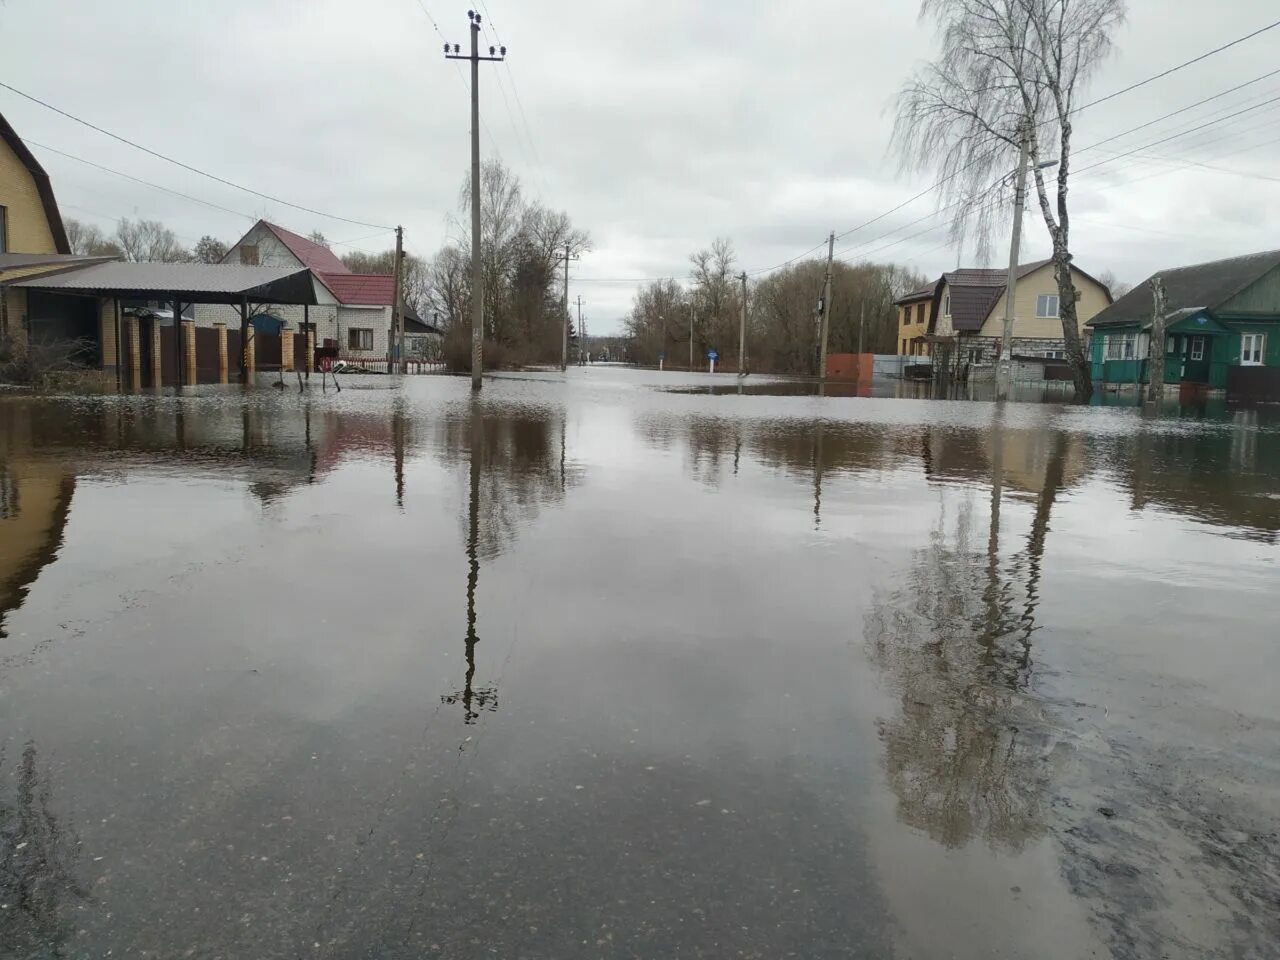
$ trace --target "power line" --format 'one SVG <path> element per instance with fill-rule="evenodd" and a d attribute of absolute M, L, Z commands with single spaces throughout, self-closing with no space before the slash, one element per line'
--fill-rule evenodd
<path fill-rule="evenodd" d="M 207 178 L 276 203 L 329 219 L 358 225 L 390 230 L 394 228 L 374 223 L 339 216 L 291 202 L 241 185 L 155 151 L 127 138 L 116 134 L 76 116 L 32 95 L 26 93 L 6 83 L 0 82 L 0 86 L 24 98 L 104 135 L 150 155 Z"/>
<path fill-rule="evenodd" d="M 23 141 L 32 146 L 159 191 L 226 213 L 253 221 L 263 219 L 256 215 L 226 207 L 134 176 L 30 139 Z M 387 234 L 388 230 L 380 230 L 378 233 L 348 241 L 329 241 L 341 245 L 354 247 L 355 243 Z M 94 216 L 106 216 L 95 212 Z"/>
<path fill-rule="evenodd" d="M 1198 55 L 1142 80 L 1070 110 L 1066 116 L 1073 116 L 1084 110 L 1115 98 L 1173 74 L 1280 26 L 1280 19 L 1258 29 Z M 995 155 L 1001 148 L 996 148 L 979 157 L 898 205 L 837 235 L 839 239 L 873 224 L 926 196 L 978 164 Z M 1042 125 L 1053 121 L 1043 121 Z"/>

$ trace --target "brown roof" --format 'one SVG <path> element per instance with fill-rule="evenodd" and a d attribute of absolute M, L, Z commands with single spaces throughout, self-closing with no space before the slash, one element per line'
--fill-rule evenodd
<path fill-rule="evenodd" d="M 1007 286 L 1008 272 L 1001 269 L 965 268 L 949 272 L 942 275 L 951 292 L 951 320 L 953 328 L 959 332 L 972 332 L 980 330 Z M 1021 279 L 1051 263 L 1048 258 L 1020 265 L 1017 269 L 1017 278 Z"/>
<path fill-rule="evenodd" d="M 340 259 L 328 248 L 293 232 L 264 220 L 260 222 L 277 237 L 303 265 L 318 274 L 334 273 L 343 274 L 350 272 Z"/>
<path fill-rule="evenodd" d="M 4 117 L 0 113 L 0 138 L 10 147 L 32 176 L 35 183 L 54 242 L 57 252 L 63 254 L 70 254 L 71 250 L 49 178 L 37 160 Z"/>
<path fill-rule="evenodd" d="M 937 282 L 935 281 L 926 286 L 914 291 L 908 293 L 893 302 L 896 306 L 920 300 L 932 298 L 936 290 Z"/>

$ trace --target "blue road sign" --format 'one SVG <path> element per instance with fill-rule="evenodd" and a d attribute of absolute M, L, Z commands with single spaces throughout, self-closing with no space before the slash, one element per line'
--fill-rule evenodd
<path fill-rule="evenodd" d="M 707 359 L 713 361 L 718 360 L 719 356 L 717 350 L 709 350 L 707 354 Z"/>

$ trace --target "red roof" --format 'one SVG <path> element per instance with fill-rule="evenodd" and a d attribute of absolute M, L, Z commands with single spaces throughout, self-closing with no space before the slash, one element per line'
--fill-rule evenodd
<path fill-rule="evenodd" d="M 358 305 L 376 305 L 389 306 L 393 304 L 394 280 L 393 275 L 363 274 L 345 273 L 319 273 L 318 277 L 340 303 Z"/>
<path fill-rule="evenodd" d="M 264 220 L 262 224 L 276 235 L 282 244 L 306 267 L 318 274 L 325 273 L 348 273 L 349 271 L 339 258 L 327 247 Z"/>

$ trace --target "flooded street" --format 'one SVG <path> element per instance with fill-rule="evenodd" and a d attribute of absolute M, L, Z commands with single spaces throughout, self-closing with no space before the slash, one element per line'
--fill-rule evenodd
<path fill-rule="evenodd" d="M 732 379 L 601 368 L 491 378 L 475 401 L 465 379 L 349 377 L 342 391 L 207 388 L 187 397 L 0 398 L 0 957 L 602 958 L 1266 958 L 1280 951 L 1280 652 L 1275 623 L 1280 564 L 1280 412 L 1072 406 L 708 391 Z"/>

